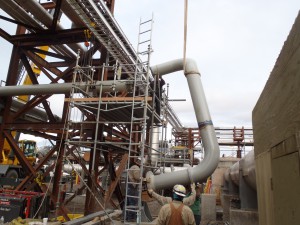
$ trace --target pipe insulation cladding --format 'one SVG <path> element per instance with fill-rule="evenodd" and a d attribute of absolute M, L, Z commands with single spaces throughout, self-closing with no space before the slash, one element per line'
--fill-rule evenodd
<path fill-rule="evenodd" d="M 235 185 L 239 186 L 240 184 L 240 179 L 243 178 L 248 185 L 254 190 L 258 189 L 257 188 L 256 183 L 256 176 L 255 163 L 254 150 L 251 150 L 248 154 L 244 156 L 241 160 L 237 162 L 229 168 L 228 169 L 225 173 L 224 177 L 227 182 L 231 180 Z"/>
<path fill-rule="evenodd" d="M 209 111 L 200 77 L 200 73 L 194 60 L 186 59 L 184 66 L 184 59 L 178 59 L 151 67 L 152 74 L 161 76 L 182 70 L 184 70 L 184 75 L 186 76 L 198 124 L 200 130 L 205 153 L 203 161 L 201 161 L 199 165 L 184 170 L 166 174 L 162 174 L 154 176 L 152 172 L 147 173 L 148 188 L 159 189 L 168 188 L 172 187 L 176 184 L 180 184 L 185 185 L 194 182 L 204 182 L 212 174 L 218 165 L 220 152 L 218 143 L 214 128 Z"/>

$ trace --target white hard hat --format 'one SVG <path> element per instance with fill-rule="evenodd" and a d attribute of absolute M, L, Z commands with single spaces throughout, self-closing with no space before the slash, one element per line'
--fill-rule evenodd
<path fill-rule="evenodd" d="M 184 197 L 186 196 L 186 190 L 184 186 L 182 185 L 177 184 L 177 186 L 176 184 L 173 188 L 173 192 L 178 195 Z"/>

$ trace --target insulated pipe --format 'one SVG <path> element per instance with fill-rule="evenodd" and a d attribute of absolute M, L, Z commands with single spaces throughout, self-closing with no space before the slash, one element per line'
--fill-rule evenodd
<path fill-rule="evenodd" d="M 252 150 L 239 161 L 237 162 L 228 169 L 225 174 L 229 173 L 229 177 L 225 177 L 225 179 L 228 183 L 229 179 L 235 183 L 238 187 L 240 184 L 240 180 L 241 176 L 250 187 L 254 190 L 256 190 L 256 176 L 255 167 L 254 150 Z"/>
<path fill-rule="evenodd" d="M 53 16 L 48 13 L 42 6 L 38 1 L 34 0 L 15 0 L 18 4 L 22 6 L 25 10 L 29 11 L 34 17 L 47 27 L 49 28 L 52 26 Z M 81 45 L 77 44 L 68 44 L 71 49 L 75 52 L 77 52 L 79 48 L 81 52 L 85 52 Z M 56 25 L 58 30 L 63 30 L 64 28 L 59 24 Z"/>
<path fill-rule="evenodd" d="M 241 161 L 241 167 L 242 175 L 244 178 L 247 184 L 255 190 L 256 190 L 256 176 L 255 163 L 254 150 L 251 150 Z"/>
<path fill-rule="evenodd" d="M 13 1 L 11 0 L 0 0 L 0 8 L 1 8 L 8 14 L 13 18 L 18 21 L 22 21 L 22 22 L 27 24 L 33 27 L 40 28 L 38 29 L 43 29 L 45 28 L 41 25 L 32 17 L 21 7 Z M 66 47 L 62 45 L 58 46 L 51 46 L 52 49 L 57 52 L 61 54 L 63 54 L 70 57 L 74 57 L 77 56 Z"/>
<path fill-rule="evenodd" d="M 29 16 L 27 12 L 16 3 L 13 1 L 4 0 L 0 0 L 0 8 L 1 8 L 8 14 L 13 18 L 18 21 L 22 21 L 22 22 L 34 27 L 42 29 L 41 25 L 39 25 L 37 21 L 36 21 L 31 17 Z"/>
<path fill-rule="evenodd" d="M 85 25 L 78 15 L 79 14 L 75 13 L 71 6 L 66 2 L 68 1 L 62 1 L 61 4 L 61 9 L 66 16 L 72 21 L 72 28 L 77 27 L 84 27 Z M 57 3 L 57 0 L 54 0 L 55 3 Z M 75 23 L 75 27 L 74 25 Z"/>
<path fill-rule="evenodd" d="M 96 90 L 99 91 L 102 84 L 102 92 L 106 92 L 119 91 L 128 90 L 128 81 L 116 81 L 110 80 L 108 81 L 98 81 L 94 84 L 78 83 L 73 84 L 71 83 L 64 83 L 48 84 L 30 85 L 10 86 L 6 86 L 0 87 L 0 96 L 10 96 L 27 95 L 31 95 L 54 94 L 65 94 L 70 92 L 73 86 L 75 88 L 75 92 L 82 91 L 86 90 L 89 86 L 91 91 L 93 90 L 94 86 Z"/>
<path fill-rule="evenodd" d="M 151 131 L 152 136 L 151 143 L 151 164 L 154 165 L 155 165 L 158 160 L 159 151 L 158 153 L 159 147 L 159 141 L 160 127 L 153 127 Z"/>
<path fill-rule="evenodd" d="M 195 167 L 186 170 L 165 174 L 154 176 L 151 172 L 147 174 L 148 188 L 158 189 L 169 188 L 179 183 L 183 185 L 192 183 L 193 182 L 204 182 L 214 171 L 218 164 L 220 151 L 215 132 L 208 108 L 200 77 L 200 73 L 194 60 L 187 59 L 184 67 L 184 59 L 179 59 L 151 67 L 153 74 L 161 76 L 184 69 L 184 73 L 187 79 L 199 129 L 201 130 L 201 135 L 205 152 L 205 155 L 203 161 Z"/>
<path fill-rule="evenodd" d="M 180 120 L 178 118 L 170 104 L 167 101 L 166 105 L 167 109 L 166 112 L 167 110 L 167 120 L 177 132 L 182 132 L 184 129 L 183 125 L 182 125 Z"/>
<path fill-rule="evenodd" d="M 235 184 L 239 186 L 239 175 L 240 161 L 237 162 L 233 165 L 231 167 L 229 172 L 230 178 Z"/>
<path fill-rule="evenodd" d="M 29 117 L 35 120 L 42 121 L 48 121 L 48 117 L 46 112 L 37 108 L 33 108 L 24 114 L 26 115 L 24 116 Z M 13 99 L 12 103 L 11 108 L 12 111 L 16 111 L 25 105 L 26 104 L 17 100 Z"/>

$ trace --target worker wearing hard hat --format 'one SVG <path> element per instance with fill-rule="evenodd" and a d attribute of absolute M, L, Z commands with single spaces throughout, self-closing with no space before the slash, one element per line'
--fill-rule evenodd
<path fill-rule="evenodd" d="M 150 189 L 152 188 L 148 189 L 148 194 L 152 197 L 156 199 L 159 203 L 161 205 L 163 205 L 172 202 L 172 199 L 173 198 L 160 195 L 153 190 L 154 189 Z M 191 184 L 191 189 L 190 187 L 191 193 L 189 195 L 184 198 L 183 199 L 183 204 L 189 206 L 193 205 L 195 201 L 196 197 L 195 184 Z"/>
<path fill-rule="evenodd" d="M 193 213 L 191 209 L 187 206 L 183 204 L 183 200 L 186 194 L 186 190 L 184 186 L 178 184 L 173 187 L 173 201 L 170 203 L 163 206 L 160 211 L 157 220 L 157 225 L 174 225 L 172 224 L 181 225 L 195 225 L 195 221 Z"/>
<path fill-rule="evenodd" d="M 138 206 L 138 200 L 137 195 L 138 197 L 138 192 L 137 188 L 141 178 L 141 174 L 140 167 L 136 165 L 132 165 L 128 171 L 128 181 L 131 183 L 128 183 L 127 188 L 127 195 L 133 197 L 128 197 L 127 200 L 127 204 L 130 209 L 131 206 L 133 210 L 134 209 Z M 129 221 L 136 221 L 137 214 L 135 213 L 137 212 L 129 211 L 128 211 L 126 216 L 126 220 Z"/>

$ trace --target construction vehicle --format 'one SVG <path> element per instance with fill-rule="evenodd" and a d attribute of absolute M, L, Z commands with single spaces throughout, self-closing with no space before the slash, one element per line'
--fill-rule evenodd
<path fill-rule="evenodd" d="M 9 185 L 14 186 L 19 183 L 20 179 L 24 177 L 24 174 L 22 168 L 19 161 L 15 155 L 13 149 L 10 148 L 9 145 L 5 145 L 2 151 L 2 159 L 0 162 L 0 185 Z M 21 140 L 18 142 L 18 146 L 23 153 L 27 160 L 33 165 L 36 161 L 37 150 L 36 141 L 32 140 Z"/>
<path fill-rule="evenodd" d="M 2 151 L 0 151 L 0 186 L 5 185 L 16 186 L 24 176 L 22 168 L 18 160 L 10 146 L 6 140 L 4 140 L 4 145 Z M 36 145 L 36 141 L 32 140 L 18 140 L 18 146 L 25 156 L 29 163 L 33 165 L 36 160 L 37 149 Z M 33 83 L 29 75 L 21 72 L 20 70 L 19 80 L 22 81 L 22 85 L 32 85 Z M 16 97 L 15 102 L 19 104 L 20 103 L 27 103 L 30 99 L 30 95 L 21 95 Z M 32 61 L 31 63 L 31 68 L 36 77 L 40 76 L 41 72 L 40 68 L 36 66 Z M 49 46 L 40 46 L 39 49 L 46 52 L 49 50 Z M 13 131 L 11 133 L 14 138 L 19 137 L 20 133 Z M 47 55 L 38 52 L 38 56 L 43 59 L 45 59 Z M 25 77 L 22 76 L 25 75 Z"/>

